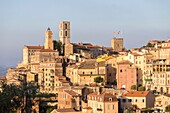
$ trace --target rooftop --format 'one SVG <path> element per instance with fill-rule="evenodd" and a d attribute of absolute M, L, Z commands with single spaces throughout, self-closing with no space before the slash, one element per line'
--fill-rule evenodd
<path fill-rule="evenodd" d="M 125 94 L 124 95 L 124 96 L 129 97 L 146 97 L 149 93 L 149 91 L 131 91 Z"/>
<path fill-rule="evenodd" d="M 122 60 L 124 61 L 117 62 L 117 64 L 133 64 L 133 63 L 127 60 Z"/>
<path fill-rule="evenodd" d="M 97 61 L 93 60 L 88 60 L 86 61 L 81 63 L 79 67 L 79 69 L 94 69 L 95 67 L 95 62 Z"/>
<path fill-rule="evenodd" d="M 24 46 L 27 47 L 29 49 L 43 49 L 45 47 L 43 46 Z"/>
<path fill-rule="evenodd" d="M 55 111 L 60 112 L 66 113 L 70 112 L 74 112 L 76 111 L 72 108 L 65 108 L 63 109 L 58 109 Z"/>
<path fill-rule="evenodd" d="M 6 76 L 0 76 L 0 80 L 6 80 Z"/>
<path fill-rule="evenodd" d="M 81 95 L 71 90 L 63 90 L 70 95 L 76 97 Z"/>

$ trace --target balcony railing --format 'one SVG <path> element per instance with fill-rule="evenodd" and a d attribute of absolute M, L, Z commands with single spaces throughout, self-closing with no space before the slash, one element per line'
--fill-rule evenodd
<path fill-rule="evenodd" d="M 102 111 L 102 109 L 101 108 L 97 108 L 97 111 Z"/>
<path fill-rule="evenodd" d="M 150 78 L 146 79 L 144 80 L 146 81 L 152 81 L 152 79 L 148 79 Z"/>

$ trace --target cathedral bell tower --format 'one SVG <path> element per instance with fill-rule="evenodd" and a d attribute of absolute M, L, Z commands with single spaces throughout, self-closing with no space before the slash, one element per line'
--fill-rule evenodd
<path fill-rule="evenodd" d="M 53 41 L 52 36 L 53 34 L 51 30 L 50 29 L 49 27 L 45 33 L 46 36 L 45 41 L 44 48 L 47 49 L 52 49 L 53 50 L 54 49 L 53 45 Z"/>
<path fill-rule="evenodd" d="M 59 38 L 62 44 L 63 45 L 71 43 L 70 42 L 70 22 L 66 21 L 63 21 L 59 23 Z"/>

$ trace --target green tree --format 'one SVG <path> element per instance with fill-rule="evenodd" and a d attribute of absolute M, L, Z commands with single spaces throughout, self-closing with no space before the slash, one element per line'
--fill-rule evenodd
<path fill-rule="evenodd" d="M 103 78 L 101 77 L 95 77 L 94 80 L 94 82 L 99 83 L 103 82 Z"/>
<path fill-rule="evenodd" d="M 31 109 L 32 105 L 30 97 L 34 99 L 36 95 L 38 86 L 36 84 L 29 82 L 31 83 L 22 82 L 24 83 L 20 85 L 10 84 L 9 85 L 3 82 L 4 83 L 1 83 L 2 92 L 0 92 L 0 113 L 9 113 L 17 110 L 20 109 L 26 110 L 26 106 L 24 105 L 27 105 L 27 110 Z M 28 100 L 29 101 L 24 101 L 24 99 Z M 29 103 L 24 103 L 24 102 L 28 102 Z"/>
<path fill-rule="evenodd" d="M 60 55 L 62 54 L 63 48 L 61 41 L 59 41 L 53 40 L 53 42 L 54 50 L 58 50 Z"/>
<path fill-rule="evenodd" d="M 165 108 L 165 112 L 170 112 L 170 105 L 167 105 Z"/>
<path fill-rule="evenodd" d="M 145 87 L 141 86 L 139 88 L 138 86 L 138 91 L 145 91 Z"/>
<path fill-rule="evenodd" d="M 4 83 L 1 83 L 2 92 L 0 92 L 0 112 L 3 113 L 9 113 L 13 111 L 15 111 L 22 106 L 22 100 L 23 94 L 20 87 L 13 84 L 8 85 L 3 82 Z"/>
<path fill-rule="evenodd" d="M 131 90 L 136 90 L 137 88 L 137 86 L 136 85 L 132 85 L 131 88 Z"/>
<path fill-rule="evenodd" d="M 154 47 L 154 44 L 149 43 L 145 46 L 148 47 Z"/>

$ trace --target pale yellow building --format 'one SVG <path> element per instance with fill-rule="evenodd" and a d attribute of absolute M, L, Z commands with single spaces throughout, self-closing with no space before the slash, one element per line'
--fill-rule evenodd
<path fill-rule="evenodd" d="M 170 65 L 167 61 L 166 59 L 156 59 L 158 60 L 154 60 L 153 63 L 153 69 L 152 82 L 153 82 L 152 86 L 152 90 L 155 90 L 160 93 L 170 93 Z"/>
<path fill-rule="evenodd" d="M 38 77 L 38 83 L 40 86 L 40 92 L 53 93 L 57 93 L 58 87 L 64 86 L 68 86 L 69 84 L 69 83 L 64 76 L 61 75 L 63 75 L 63 71 L 62 62 L 42 62 L 41 64 L 40 62 Z"/>
<path fill-rule="evenodd" d="M 66 72 L 66 76 L 71 79 L 69 80 L 74 84 L 85 85 L 85 84 L 89 85 L 89 84 L 94 82 L 94 78 L 97 77 L 102 77 L 104 79 L 103 83 L 105 84 L 107 82 L 106 69 L 105 62 L 103 62 L 97 63 L 95 59 L 89 59 L 91 60 L 86 60 L 86 61 L 71 65 L 68 66 L 66 70 L 67 70 Z"/>
<path fill-rule="evenodd" d="M 95 91 L 95 93 L 89 94 L 88 97 L 88 106 L 92 108 L 93 109 L 93 113 L 118 113 L 118 102 L 116 96 L 112 95 L 114 94 L 103 92 L 105 93 L 99 94 L 98 95 Z"/>
<path fill-rule="evenodd" d="M 49 29 L 51 28 L 48 28 L 45 34 L 46 36 L 45 40 L 44 49 L 49 49 L 53 50 L 54 49 L 52 36 L 53 34 L 51 30 Z"/>
<path fill-rule="evenodd" d="M 170 94 L 165 94 L 167 95 L 160 95 L 155 97 L 155 108 L 157 108 L 161 110 L 162 112 L 166 112 L 165 111 L 166 106 L 170 105 Z"/>
<path fill-rule="evenodd" d="M 154 94 L 150 93 L 152 92 L 146 91 L 131 91 L 129 92 L 124 94 L 122 98 L 120 100 L 121 108 L 128 108 L 134 106 L 132 105 L 136 105 L 138 108 L 142 109 L 143 108 L 150 108 L 154 107 L 155 98 Z"/>

